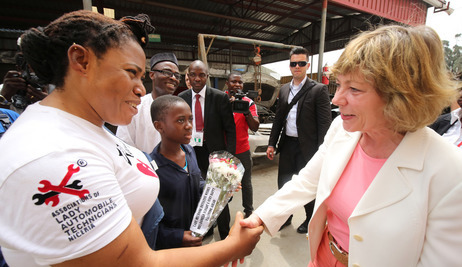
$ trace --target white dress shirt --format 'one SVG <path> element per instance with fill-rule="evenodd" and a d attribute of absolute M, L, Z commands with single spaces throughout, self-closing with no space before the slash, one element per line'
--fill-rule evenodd
<path fill-rule="evenodd" d="M 297 127 L 296 123 L 297 115 L 298 101 L 291 109 L 288 114 L 286 123 L 286 127 L 285 134 L 288 136 L 294 137 L 298 137 Z M 301 89 L 304 85 L 307 79 L 307 77 L 305 77 L 303 81 L 298 85 L 294 85 L 293 80 L 291 81 L 290 85 L 290 89 L 288 99 L 288 104 L 291 104 L 290 103 L 295 96 Z"/>
<path fill-rule="evenodd" d="M 152 94 L 147 94 L 141 98 L 141 103 L 138 107 L 138 112 L 132 119 L 131 123 L 127 125 L 122 126 L 118 126 L 116 133 L 117 138 L 118 137 L 127 143 L 147 153 L 151 153 L 156 145 L 160 143 L 161 139 L 160 133 L 156 130 L 153 124 L 150 111 L 150 107 L 153 102 Z"/>
<path fill-rule="evenodd" d="M 201 106 L 202 112 L 202 116 L 204 123 L 204 128 L 205 126 L 205 119 L 204 114 L 205 104 L 206 86 L 204 86 L 199 93 L 196 93 L 191 89 L 192 91 L 192 103 L 191 107 L 193 116 L 193 132 L 196 132 L 196 123 L 195 119 L 196 119 L 194 115 L 195 113 L 196 95 L 199 94 L 201 97 L 199 99 Z"/>

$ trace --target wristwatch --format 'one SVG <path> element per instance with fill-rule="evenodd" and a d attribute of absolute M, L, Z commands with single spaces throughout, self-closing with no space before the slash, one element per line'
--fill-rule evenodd
<path fill-rule="evenodd" d="M 12 103 L 8 101 L 4 96 L 0 94 L 0 104 L 4 106 L 8 106 Z"/>

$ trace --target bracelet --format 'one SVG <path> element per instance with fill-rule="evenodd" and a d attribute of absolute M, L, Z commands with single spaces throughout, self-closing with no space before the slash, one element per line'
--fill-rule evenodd
<path fill-rule="evenodd" d="M 0 94 L 0 102 L 1 100 L 0 104 L 5 105 L 3 106 L 7 106 L 11 105 L 11 101 L 10 103 L 4 96 Z"/>

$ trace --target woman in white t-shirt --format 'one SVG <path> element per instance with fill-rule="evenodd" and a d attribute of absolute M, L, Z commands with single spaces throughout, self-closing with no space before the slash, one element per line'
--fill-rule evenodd
<path fill-rule="evenodd" d="M 143 221 L 144 216 L 156 200 L 160 182 L 143 153 L 119 140 L 103 127 L 104 122 L 116 125 L 127 125 L 137 112 L 137 107 L 145 91 L 142 81 L 145 74 L 146 57 L 143 50 L 152 27 L 147 16 L 126 17 L 117 22 L 98 13 L 86 11 L 76 11 L 62 16 L 43 28 L 32 28 L 21 36 L 21 49 L 27 62 L 45 84 L 56 84 L 56 89 L 42 101 L 29 107 L 2 138 L 0 142 L 0 202 L 0 245 L 8 264 L 12 266 L 145 266 L 216 266 L 240 259 L 251 253 L 263 229 L 243 230 L 237 224 L 226 240 L 196 248 L 154 251 L 149 248 L 139 226 Z M 242 219 L 242 214 L 238 214 L 236 222 Z"/>

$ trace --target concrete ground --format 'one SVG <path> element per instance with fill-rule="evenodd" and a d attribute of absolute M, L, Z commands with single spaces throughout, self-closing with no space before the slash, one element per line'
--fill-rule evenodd
<path fill-rule="evenodd" d="M 246 258 L 244 264 L 237 266 L 254 267 L 267 267 L 271 266 L 286 267 L 292 267 L 307 266 L 310 261 L 308 240 L 306 238 L 305 234 L 300 234 L 295 231 L 304 220 L 305 216 L 304 209 L 302 208 L 295 213 L 291 224 L 272 237 L 265 232 L 263 233 L 259 242 L 251 255 Z M 265 199 L 277 191 L 277 183 L 278 155 L 273 161 L 269 161 L 266 157 L 262 157 L 254 159 L 254 163 L 252 177 L 254 204 L 254 209 L 263 203 Z M 233 199 L 229 204 L 232 219 L 231 226 L 234 221 L 234 218 L 237 211 L 243 211 L 241 193 L 239 192 L 234 195 Z M 215 229 L 213 237 L 209 237 L 204 240 L 204 244 L 214 242 L 219 239 L 218 229 Z"/>

